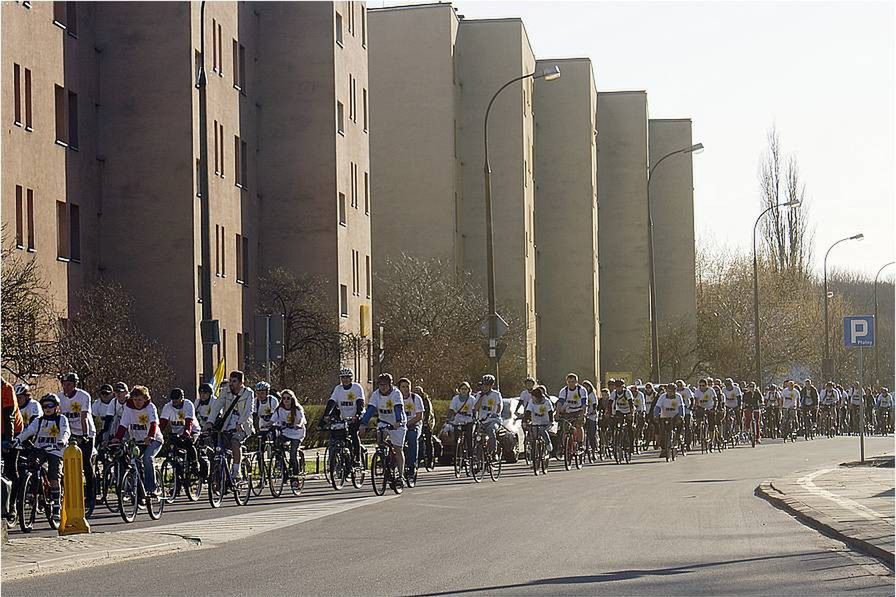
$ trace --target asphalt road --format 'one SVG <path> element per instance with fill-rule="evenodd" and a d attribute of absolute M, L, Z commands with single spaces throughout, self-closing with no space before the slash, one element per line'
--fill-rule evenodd
<path fill-rule="evenodd" d="M 752 494 L 760 482 L 806 468 L 857 459 L 859 446 L 853 437 L 736 448 L 717 455 L 692 454 L 671 464 L 645 455 L 628 465 L 600 464 L 567 473 L 555 465 L 546 477 L 535 477 L 521 466 L 508 467 L 498 483 L 457 480 L 444 472 L 422 473 L 420 485 L 399 497 L 201 549 L 2 584 L 5 595 L 183 595 L 306 594 L 310 595 L 431 594 L 548 595 L 637 594 L 709 595 L 726 594 L 894 594 L 893 578 L 883 567 L 808 528 Z M 245 508 L 178 505 L 164 516 L 156 526 L 204 517 L 212 530 L 215 518 L 251 513 L 304 503 L 327 503 L 373 495 L 369 487 L 336 493 L 314 482 L 304 497 L 287 501 L 257 500 Z M 893 451 L 893 438 L 869 438 L 865 447 L 869 455 Z M 110 517 L 93 522 L 94 530 L 118 530 L 124 528 Z"/>

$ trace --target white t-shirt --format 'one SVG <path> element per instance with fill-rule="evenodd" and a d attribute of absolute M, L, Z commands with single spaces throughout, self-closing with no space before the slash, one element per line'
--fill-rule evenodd
<path fill-rule="evenodd" d="M 532 393 L 527 389 L 523 389 L 520 393 L 519 400 L 524 410 L 527 408 L 532 399 Z"/>
<path fill-rule="evenodd" d="M 210 398 L 206 404 L 202 404 L 198 397 L 194 403 L 194 409 L 198 424 L 202 426 L 206 423 L 210 415 L 213 399 Z"/>
<path fill-rule="evenodd" d="M 578 385 L 573 389 L 569 389 L 568 386 L 563 386 L 558 392 L 558 403 L 563 402 L 566 413 L 576 413 L 582 410 L 587 405 L 587 392 L 583 386 Z"/>
<path fill-rule="evenodd" d="M 863 394 L 862 390 L 851 390 L 849 398 L 849 404 L 852 406 L 860 406 L 863 401 Z"/>
<path fill-rule="evenodd" d="M 839 391 L 835 388 L 829 391 L 826 387 L 819 392 L 819 405 L 824 406 L 832 406 L 837 404 L 839 400 L 840 396 Z"/>
<path fill-rule="evenodd" d="M 683 413 L 683 399 L 681 395 L 677 393 L 673 396 L 670 396 L 665 392 L 658 398 L 656 407 L 659 408 L 659 416 L 663 419 L 672 418 Z"/>
<path fill-rule="evenodd" d="M 695 405 L 707 410 L 712 410 L 715 406 L 716 395 L 715 390 L 711 387 L 707 387 L 705 391 L 698 388 L 694 393 Z"/>
<path fill-rule="evenodd" d="M 401 420 L 396 420 L 396 414 L 394 408 L 397 403 L 403 405 L 403 397 L 398 389 L 393 387 L 390 393 L 383 395 L 380 390 L 374 391 L 371 395 L 369 405 L 373 406 L 377 409 L 378 427 L 385 427 L 391 425 L 395 425 L 404 426 L 407 419 L 406 414 L 403 414 Z"/>
<path fill-rule="evenodd" d="M 79 436 L 95 437 L 96 431 L 91 411 L 92 398 L 89 393 L 80 388 L 76 388 L 74 395 L 70 398 L 65 395 L 63 391 L 57 394 L 60 401 L 60 412 L 68 419 L 69 427 L 72 435 Z M 87 430 L 82 429 L 82 425 L 80 415 L 81 412 L 87 412 Z"/>
<path fill-rule="evenodd" d="M 721 389 L 725 399 L 725 406 L 728 408 L 736 408 L 738 405 L 738 399 L 742 397 L 742 393 L 739 387 L 735 383 L 730 390 L 724 387 Z"/>
<path fill-rule="evenodd" d="M 40 403 L 33 399 L 30 399 L 28 403 L 23 407 L 19 407 L 23 421 L 23 429 L 29 425 L 31 421 L 43 415 L 43 411 Z"/>
<path fill-rule="evenodd" d="M 783 398 L 783 408 L 788 409 L 796 409 L 799 403 L 800 399 L 800 393 L 795 389 L 786 388 L 780 392 Z"/>
<path fill-rule="evenodd" d="M 261 431 L 269 429 L 272 425 L 271 421 L 274 412 L 277 408 L 279 404 L 278 400 L 269 393 L 267 397 L 264 401 L 260 398 L 256 397 L 256 410 L 258 418 L 258 426 Z"/>
<path fill-rule="evenodd" d="M 412 392 L 407 396 L 403 396 L 403 407 L 407 420 L 409 420 L 418 414 L 420 414 L 421 418 L 413 427 L 418 427 L 422 426 L 422 417 L 424 413 L 424 406 L 422 397 Z"/>
<path fill-rule="evenodd" d="M 600 404 L 599 399 L 594 392 L 589 392 L 587 398 L 586 405 L 587 411 L 586 418 L 596 422 L 599 418 Z"/>
<path fill-rule="evenodd" d="M 550 419 L 550 414 L 554 409 L 551 401 L 544 398 L 541 404 L 536 403 L 533 399 L 526 407 L 526 411 L 531 413 L 531 423 L 534 425 L 542 425 L 546 426 L 551 424 Z"/>
<path fill-rule="evenodd" d="M 457 424 L 466 424 L 472 422 L 476 398 L 471 394 L 465 399 L 458 394 L 453 397 L 449 407 L 455 414 L 454 421 Z"/>
<path fill-rule="evenodd" d="M 772 407 L 776 407 L 780 406 L 781 400 L 781 392 L 776 390 L 772 390 L 767 392 L 765 396 L 765 402 L 767 406 Z"/>
<path fill-rule="evenodd" d="M 630 414 L 632 411 L 632 406 L 633 397 L 629 389 L 624 389 L 624 393 L 620 394 L 617 389 L 610 393 L 610 398 L 613 403 L 613 414 L 617 413 Z"/>
<path fill-rule="evenodd" d="M 296 440 L 304 440 L 306 432 L 305 426 L 307 422 L 304 409 L 301 404 L 297 404 L 295 415 L 288 409 L 279 407 L 273 411 L 270 421 L 272 426 L 280 428 L 284 437 Z"/>
<path fill-rule="evenodd" d="M 686 408 L 690 408 L 692 404 L 694 397 L 693 392 L 686 386 L 680 389 L 676 389 L 676 391 L 682 398 L 683 403 Z"/>
<path fill-rule="evenodd" d="M 479 418 L 484 421 L 489 418 L 499 418 L 503 408 L 502 396 L 498 390 L 492 390 L 488 393 L 481 393 L 479 400 Z"/>
<path fill-rule="evenodd" d="M 196 420 L 195 407 L 189 400 L 184 399 L 182 405 L 178 408 L 174 406 L 172 402 L 166 403 L 163 407 L 161 415 L 161 419 L 165 419 L 169 421 L 169 425 L 172 435 L 183 435 L 187 419 L 192 420 L 192 430 L 195 431 L 198 423 Z"/>
<path fill-rule="evenodd" d="M 141 442 L 147 437 L 151 425 L 155 422 L 155 433 L 152 438 L 162 443 L 163 437 L 159 425 L 159 419 L 158 412 L 154 404 L 150 402 L 141 409 L 134 408 L 129 404 L 125 406 L 120 425 L 125 427 L 130 437 L 136 441 Z"/>
<path fill-rule="evenodd" d="M 21 442 L 34 436 L 34 443 L 36 447 L 61 458 L 70 436 L 70 432 L 67 418 L 61 415 L 44 418 L 40 417 L 32 419 L 29 425 L 19 434 L 18 438 Z"/>
<path fill-rule="evenodd" d="M 365 394 L 363 389 L 358 383 L 353 383 L 346 389 L 340 384 L 335 387 L 331 394 L 330 399 L 335 402 L 339 411 L 342 420 L 349 420 L 357 414 L 358 410 L 357 401 L 361 401 L 361 407 L 362 413 L 365 399 Z"/>
<path fill-rule="evenodd" d="M 891 408 L 893 405 L 893 396 L 889 393 L 881 393 L 877 399 L 877 408 Z"/>
<path fill-rule="evenodd" d="M 633 407 L 636 412 L 646 412 L 647 408 L 646 401 L 646 397 L 642 391 L 638 390 L 636 394 L 633 394 L 632 401 Z"/>

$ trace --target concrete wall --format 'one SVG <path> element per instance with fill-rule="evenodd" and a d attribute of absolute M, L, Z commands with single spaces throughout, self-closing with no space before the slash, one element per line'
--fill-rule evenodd
<path fill-rule="evenodd" d="M 655 227 L 655 248 L 657 311 L 659 325 L 673 325 L 681 322 L 696 323 L 695 233 L 694 228 L 693 175 L 693 153 L 685 153 L 669 157 L 653 173 L 650 184 Z M 650 119 L 649 124 L 649 143 L 651 166 L 669 152 L 693 145 L 691 119 Z"/>
<path fill-rule="evenodd" d="M 554 392 L 564 383 L 566 374 L 573 370 L 583 379 L 599 380 L 599 333 L 597 179 L 598 172 L 596 138 L 597 95 L 591 61 L 584 59 L 538 60 L 538 71 L 557 64 L 561 70 L 561 79 L 549 83 L 539 82 L 535 86 L 536 159 L 536 201 L 535 220 L 536 240 L 538 336 L 538 369 L 540 381 Z"/>
<path fill-rule="evenodd" d="M 638 371 L 639 356 L 649 345 L 649 317 L 647 215 L 648 128 L 646 92 L 640 91 L 598 92 L 599 133 L 597 142 L 600 166 L 598 180 L 599 256 L 601 372 L 631 371 L 636 375 L 645 376 L 647 371 Z"/>
<path fill-rule="evenodd" d="M 496 292 L 498 305 L 515 310 L 526 327 L 525 346 L 507 348 L 520 355 L 531 375 L 536 373 L 534 210 L 533 164 L 534 160 L 534 120 L 532 112 L 532 79 L 513 85 L 502 92 L 492 108 L 489 125 L 489 144 L 492 179 Z M 483 123 L 487 105 L 494 93 L 510 79 L 533 72 L 536 62 L 520 19 L 461 20 L 457 40 L 458 76 L 462 86 L 462 130 L 460 147 L 463 167 L 463 190 L 460 214 L 464 241 L 464 265 L 485 288 L 485 244 Z"/>
<path fill-rule="evenodd" d="M 384 272 L 387 260 L 399 258 L 402 252 L 416 257 L 444 259 L 448 266 L 458 269 L 459 235 L 457 207 L 459 202 L 458 167 L 456 136 L 458 114 L 456 110 L 455 49 L 458 19 L 450 3 L 379 9 L 369 11 L 370 42 L 371 186 L 376 202 L 371 218 L 374 271 Z"/>

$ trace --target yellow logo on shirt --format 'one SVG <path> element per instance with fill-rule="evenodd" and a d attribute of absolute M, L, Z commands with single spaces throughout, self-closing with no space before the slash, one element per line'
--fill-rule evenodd
<path fill-rule="evenodd" d="M 27 427 L 30 421 L 31 417 L 31 416 L 30 412 L 26 411 L 22 411 L 21 413 L 24 427 Z"/>
<path fill-rule="evenodd" d="M 544 405 L 540 405 L 538 408 L 538 414 L 542 416 L 545 415 L 546 410 Z"/>
<path fill-rule="evenodd" d="M 81 406 L 80 402 L 76 401 L 72 401 L 70 404 L 70 410 L 73 412 L 80 412 L 81 410 Z"/>
<path fill-rule="evenodd" d="M 177 418 L 178 422 L 184 422 L 185 420 L 185 416 L 183 411 L 178 411 L 177 414 Z"/>
<path fill-rule="evenodd" d="M 54 424 L 49 427 L 48 432 L 47 432 L 49 436 L 55 439 L 59 434 L 59 430 L 58 425 Z"/>
<path fill-rule="evenodd" d="M 347 394 L 348 398 L 353 401 L 356 397 L 355 393 L 353 391 L 349 391 Z"/>
<path fill-rule="evenodd" d="M 414 405 L 413 401 L 405 401 L 404 403 L 404 407 L 406 411 L 410 413 L 414 411 Z"/>
<path fill-rule="evenodd" d="M 466 413 L 468 409 L 468 403 L 464 403 L 460 409 L 460 411 L 458 412 L 465 413 Z"/>
<path fill-rule="evenodd" d="M 144 426 L 148 424 L 148 416 L 146 413 L 142 413 L 138 415 L 138 422 L 139 424 Z"/>
<path fill-rule="evenodd" d="M 487 402 L 488 408 L 491 409 L 494 405 L 494 400 L 493 398 L 489 398 Z"/>
<path fill-rule="evenodd" d="M 389 410 L 393 409 L 394 405 L 394 403 L 391 398 L 389 400 L 388 398 L 385 404 L 385 408 Z"/>

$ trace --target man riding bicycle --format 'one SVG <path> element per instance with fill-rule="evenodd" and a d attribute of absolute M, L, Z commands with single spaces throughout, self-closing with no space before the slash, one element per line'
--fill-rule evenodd
<path fill-rule="evenodd" d="M 654 416 L 655 420 L 659 421 L 660 437 L 665 438 L 669 426 L 671 425 L 673 429 L 678 429 L 680 434 L 684 413 L 683 408 L 682 397 L 676 390 L 675 386 L 670 383 L 665 385 L 665 390 L 659 397 L 654 408 Z M 661 452 L 660 457 L 665 458 L 670 447 L 663 441 L 661 444 Z"/>
<path fill-rule="evenodd" d="M 217 400 L 212 401 L 209 417 L 203 430 L 210 431 L 213 426 L 218 426 L 223 433 L 222 441 L 231 448 L 233 461 L 231 475 L 235 481 L 242 481 L 242 474 L 240 468 L 242 457 L 242 445 L 248 437 L 254 433 L 254 428 L 252 416 L 255 410 L 255 394 L 251 389 L 244 385 L 244 375 L 242 371 L 235 370 L 230 373 L 228 385 L 223 387 Z"/>
<path fill-rule="evenodd" d="M 365 407 L 365 393 L 361 386 L 353 381 L 353 370 L 349 368 L 342 368 L 339 373 L 340 383 L 334 388 L 326 405 L 323 420 L 330 423 L 331 439 L 341 433 L 346 433 L 349 438 L 355 467 L 359 467 L 361 462 L 361 448 L 359 434 L 359 421 Z"/>
<path fill-rule="evenodd" d="M 68 442 L 70 435 L 69 427 L 67 418 L 59 413 L 60 402 L 58 396 L 51 394 L 46 394 L 41 400 L 42 415 L 31 419 L 30 424 L 12 441 L 12 447 L 16 449 L 21 448 L 22 444 L 31 437 L 35 437 L 35 448 L 45 451 L 47 462 L 47 477 L 50 485 L 51 515 L 58 520 L 60 511 L 60 468 L 63 452 Z"/>
<path fill-rule="evenodd" d="M 377 379 L 378 389 L 372 393 L 367 409 L 360 421 L 359 431 L 363 432 L 372 416 L 377 415 L 377 428 L 387 434 L 394 449 L 397 472 L 396 486 L 403 487 L 404 455 L 404 446 L 407 432 L 406 423 L 407 419 L 403 406 L 403 399 L 400 391 L 393 386 L 393 377 L 387 373 L 381 373 Z"/>
<path fill-rule="evenodd" d="M 584 445 L 584 424 L 588 395 L 587 390 L 578 383 L 578 376 L 574 373 L 569 373 L 566 378 L 567 384 L 558 393 L 557 412 L 561 418 L 568 421 L 574 428 L 574 436 L 579 445 Z"/>
<path fill-rule="evenodd" d="M 743 396 L 743 428 L 747 430 L 751 429 L 751 425 L 755 422 L 755 431 L 756 443 L 761 443 L 761 420 L 763 399 L 761 393 L 758 389 L 756 382 L 750 382 L 748 390 Z"/>
<path fill-rule="evenodd" d="M 476 404 L 476 409 L 482 428 L 488 439 L 488 453 L 494 453 L 496 448 L 498 427 L 501 425 L 501 414 L 503 407 L 503 399 L 501 393 L 497 390 L 493 389 L 496 380 L 494 376 L 487 374 L 482 377 L 482 389 L 479 394 Z"/>
<path fill-rule="evenodd" d="M 186 400 L 184 391 L 180 388 L 174 388 L 170 393 L 168 403 L 164 405 L 160 417 L 160 426 L 163 436 L 167 435 L 165 444 L 169 450 L 173 448 L 181 448 L 185 450 L 187 457 L 187 465 L 198 464 L 198 457 L 196 445 L 199 435 L 199 430 L 196 422 L 195 407 L 190 401 Z"/>
<path fill-rule="evenodd" d="M 458 386 L 458 392 L 452 399 L 448 411 L 446 420 L 455 426 L 453 436 L 455 447 L 462 441 L 465 443 L 468 454 L 472 454 L 473 450 L 472 441 L 472 425 L 474 418 L 476 399 L 472 394 L 471 385 L 465 381 Z"/>
<path fill-rule="evenodd" d="M 535 440 L 540 437 L 544 440 L 546 457 L 552 453 L 553 449 L 552 443 L 550 437 L 549 430 L 554 421 L 554 407 L 550 400 L 546 399 L 543 390 L 539 387 L 533 387 L 531 398 L 524 414 L 524 426 L 528 428 L 533 447 Z"/>

